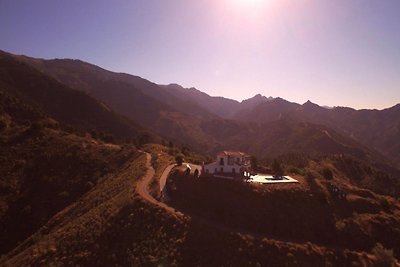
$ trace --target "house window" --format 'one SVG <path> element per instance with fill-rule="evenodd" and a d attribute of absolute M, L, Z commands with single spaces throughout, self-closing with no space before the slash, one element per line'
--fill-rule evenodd
<path fill-rule="evenodd" d="M 224 158 L 221 157 L 220 160 L 220 165 L 222 165 L 223 167 L 224 163 Z"/>
<path fill-rule="evenodd" d="M 225 172 L 224 171 L 223 167 L 220 168 L 221 173 Z"/>
<path fill-rule="evenodd" d="M 234 158 L 232 157 L 228 157 L 228 165 L 233 165 L 234 163 Z"/>

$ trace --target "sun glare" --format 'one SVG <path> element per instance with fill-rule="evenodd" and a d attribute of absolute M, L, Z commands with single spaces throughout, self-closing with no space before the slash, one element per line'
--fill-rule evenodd
<path fill-rule="evenodd" d="M 257 7 L 263 4 L 266 4 L 264 3 L 268 1 L 266 0 L 230 0 L 237 4 L 243 6 L 250 6 Z"/>
<path fill-rule="evenodd" d="M 268 6 L 269 8 L 271 3 L 272 5 L 273 0 L 225 0 L 224 2 L 227 9 L 231 11 L 235 16 L 248 18 L 249 19 L 257 19 L 263 16 Z"/>

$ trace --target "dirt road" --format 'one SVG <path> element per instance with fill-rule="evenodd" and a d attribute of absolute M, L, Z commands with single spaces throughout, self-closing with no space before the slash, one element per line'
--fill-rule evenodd
<path fill-rule="evenodd" d="M 147 170 L 145 175 L 142 179 L 142 180 L 138 182 L 136 189 L 139 195 L 144 199 L 149 202 L 158 206 L 175 215 L 180 216 L 184 216 L 181 212 L 177 211 L 173 208 L 169 206 L 164 203 L 157 200 L 152 196 L 150 194 L 148 190 L 149 185 L 153 178 L 155 173 L 154 169 L 151 165 L 151 156 L 149 153 L 145 153 L 146 155 L 146 166 Z M 165 180 L 169 173 L 169 172 L 172 168 L 167 172 L 167 170 L 170 166 L 169 165 L 162 175 L 162 176 L 166 175 Z"/>
<path fill-rule="evenodd" d="M 172 168 L 176 166 L 176 164 L 172 164 L 168 166 L 167 166 L 163 172 L 160 178 L 159 183 L 160 187 L 160 191 L 161 193 L 164 189 L 166 184 L 167 176 L 168 178 L 170 171 L 171 173 Z"/>

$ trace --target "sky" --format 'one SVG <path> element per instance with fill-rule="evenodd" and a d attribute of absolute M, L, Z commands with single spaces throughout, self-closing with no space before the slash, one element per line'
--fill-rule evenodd
<path fill-rule="evenodd" d="M 400 0 L 173 0 L 80 0 L 34 0 L 0 0 L 0 49 L 11 53 L 49 59 L 54 58 L 67 58 L 80 59 L 97 65 L 109 70 L 137 75 L 160 84 L 177 83 L 185 87 L 194 87 L 211 95 L 228 97 L 240 101 L 260 93 L 266 96 L 280 97 L 298 103 L 303 103 L 309 100 L 320 105 L 383 109 L 400 103 Z"/>

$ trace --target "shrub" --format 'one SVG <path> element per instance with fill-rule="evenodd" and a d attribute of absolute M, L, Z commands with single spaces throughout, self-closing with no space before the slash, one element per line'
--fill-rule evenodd
<path fill-rule="evenodd" d="M 304 170 L 296 167 L 290 167 L 288 170 L 290 173 L 302 175 L 304 174 Z"/>
<path fill-rule="evenodd" d="M 115 141 L 114 136 L 110 134 L 108 134 L 104 136 L 103 141 L 107 143 L 114 143 Z"/>
<path fill-rule="evenodd" d="M 377 243 L 372 250 L 372 252 L 376 258 L 376 265 L 378 267 L 390 267 L 395 265 L 393 264 L 397 261 L 396 260 L 393 254 L 393 250 L 388 249 L 384 248 L 382 244 L 381 243 Z"/>
<path fill-rule="evenodd" d="M 382 208 L 385 212 L 389 212 L 390 210 L 390 204 L 386 198 L 385 197 L 381 197 L 379 200 L 379 202 Z"/>
<path fill-rule="evenodd" d="M 68 191 L 63 191 L 59 193 L 58 196 L 64 198 L 68 198 L 70 195 Z"/>
<path fill-rule="evenodd" d="M 145 133 L 140 134 L 136 141 L 136 142 L 138 146 L 138 147 L 142 147 L 142 146 L 151 142 L 151 137 L 148 133 L 144 132 Z"/>
<path fill-rule="evenodd" d="M 335 228 L 339 231 L 343 231 L 346 227 L 346 223 L 342 220 L 337 221 L 335 224 Z"/>
<path fill-rule="evenodd" d="M 5 121 L 4 123 L 4 121 L 0 119 L 0 131 L 1 131 L 5 129 L 6 129 L 7 125 Z"/>
<path fill-rule="evenodd" d="M 38 121 L 36 121 L 32 123 L 29 129 L 29 132 L 34 134 L 37 133 L 41 132 L 42 131 L 44 127 L 42 123 Z"/>

